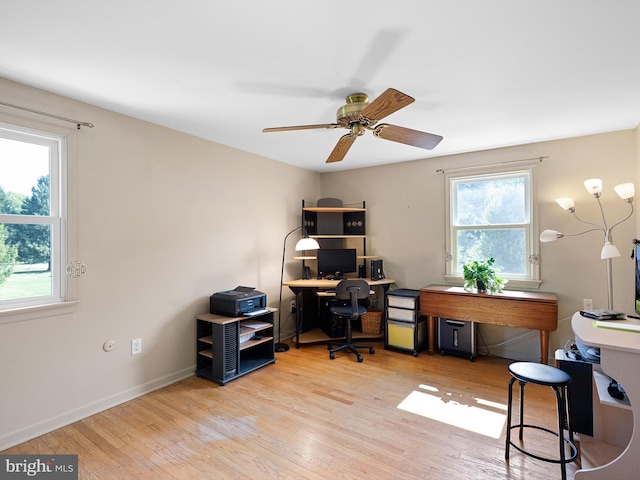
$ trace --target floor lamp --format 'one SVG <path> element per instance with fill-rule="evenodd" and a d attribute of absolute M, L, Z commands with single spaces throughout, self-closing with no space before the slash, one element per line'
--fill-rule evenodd
<path fill-rule="evenodd" d="M 312 250 L 316 250 L 320 248 L 318 242 L 314 239 L 309 237 L 306 231 L 302 226 L 298 226 L 286 235 L 283 242 L 282 265 L 281 269 L 280 292 L 279 298 L 278 321 L 278 341 L 275 346 L 275 351 L 281 353 L 289 350 L 289 345 L 281 342 L 281 326 L 282 304 L 282 289 L 285 259 L 286 243 L 288 237 L 295 232 L 299 230 L 303 230 L 303 236 L 297 243 L 295 247 L 295 251 Z"/>
<path fill-rule="evenodd" d="M 568 197 L 556 199 L 556 202 L 565 210 L 573 215 L 575 219 L 582 223 L 590 225 L 594 227 L 579 233 L 571 234 L 564 234 L 554 230 L 545 230 L 540 234 L 540 242 L 551 242 L 566 236 L 575 236 L 594 231 L 599 231 L 603 233 L 604 237 L 604 245 L 601 251 L 601 259 L 606 260 L 607 274 L 608 300 L 608 309 L 613 311 L 612 258 L 620 256 L 619 250 L 613 245 L 612 236 L 613 229 L 618 225 L 629 219 L 633 213 L 634 209 L 632 204 L 635 191 L 633 183 L 626 183 L 614 186 L 614 189 L 621 198 L 630 205 L 631 210 L 627 217 L 618 222 L 611 227 L 608 227 L 600 199 L 602 188 L 602 180 L 598 179 L 589 179 L 584 182 L 585 187 L 590 194 L 597 200 L 601 214 L 603 225 L 587 222 L 580 219 L 575 212 L 575 205 L 573 199 Z"/>

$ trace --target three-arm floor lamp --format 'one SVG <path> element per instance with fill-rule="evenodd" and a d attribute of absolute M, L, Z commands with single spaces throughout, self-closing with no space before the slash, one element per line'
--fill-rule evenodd
<path fill-rule="evenodd" d="M 565 210 L 573 215 L 575 219 L 582 223 L 593 226 L 593 228 L 574 234 L 564 234 L 554 230 L 545 230 L 540 234 L 540 242 L 551 242 L 566 236 L 575 236 L 594 231 L 599 231 L 603 233 L 604 239 L 604 243 L 601 253 L 601 259 L 606 260 L 607 274 L 608 298 L 608 309 L 613 311 L 612 259 L 621 255 L 619 251 L 613 244 L 612 237 L 612 230 L 618 225 L 629 219 L 633 213 L 634 209 L 632 204 L 635 191 L 633 183 L 626 183 L 614 186 L 614 189 L 621 198 L 630 205 L 631 211 L 626 217 L 615 224 L 611 227 L 608 227 L 600 199 L 602 188 L 602 180 L 598 179 L 589 179 L 584 182 L 585 188 L 597 201 L 600 209 L 603 225 L 587 222 L 580 219 L 575 212 L 575 205 L 573 199 L 568 197 L 556 199 L 556 202 Z"/>
<path fill-rule="evenodd" d="M 306 231 L 302 226 L 298 226 L 287 234 L 284 239 L 283 246 L 282 262 L 280 286 L 278 317 L 278 341 L 275 346 L 275 352 L 285 352 L 289 350 L 289 345 L 281 342 L 281 326 L 282 304 L 282 292 L 286 245 L 287 238 L 293 233 L 299 230 L 303 230 L 303 236 L 297 243 L 295 247 L 295 251 L 312 250 L 316 250 L 320 248 L 318 242 L 314 239 L 309 237 Z"/>

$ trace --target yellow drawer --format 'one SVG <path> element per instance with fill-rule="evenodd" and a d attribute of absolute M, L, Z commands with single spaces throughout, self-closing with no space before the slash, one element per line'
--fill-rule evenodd
<path fill-rule="evenodd" d="M 416 327 L 416 323 L 399 322 L 388 320 L 387 323 L 387 346 L 402 348 L 413 350 L 417 349 L 424 341 L 426 337 L 426 322 L 422 321 L 417 324 L 418 332 L 418 346 L 414 342 L 414 330 Z"/>

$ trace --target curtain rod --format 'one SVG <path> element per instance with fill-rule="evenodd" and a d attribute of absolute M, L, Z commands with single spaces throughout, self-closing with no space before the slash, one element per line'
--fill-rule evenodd
<path fill-rule="evenodd" d="M 435 173 L 442 173 L 453 172 L 462 170 L 480 168 L 498 166 L 509 164 L 526 162 L 530 162 L 537 159 L 541 163 L 545 159 L 550 158 L 547 156 L 542 156 L 538 157 L 508 161 L 491 164 L 480 165 L 474 166 L 458 167 L 449 169 L 437 169 Z"/>
<path fill-rule="evenodd" d="M 0 105 L 2 105 L 13 108 L 45 116 L 68 122 L 76 124 L 78 131 L 83 126 L 90 128 L 95 127 L 92 123 L 76 120 L 52 114 L 19 106 L 7 103 L 0 101 Z"/>

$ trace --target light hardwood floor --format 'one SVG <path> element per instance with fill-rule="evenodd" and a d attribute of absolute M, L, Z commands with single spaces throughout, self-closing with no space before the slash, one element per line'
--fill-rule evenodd
<path fill-rule="evenodd" d="M 277 362 L 221 387 L 209 380 L 192 377 L 2 452 L 6 453 L 78 453 L 80 479 L 394 479 L 547 480 L 560 478 L 560 467 L 524 456 L 512 448 L 510 462 L 504 460 L 506 408 L 509 360 L 481 356 L 473 363 L 464 358 L 420 353 L 419 357 L 387 350 L 377 341 L 375 355 L 364 352 L 364 363 L 356 363 L 354 356 L 340 352 L 332 362 L 324 345 L 308 345 L 277 354 Z M 528 384 L 526 391 L 525 421 L 553 428 L 556 421 L 555 400 L 551 389 Z M 556 457 L 557 439 L 548 435 L 538 439 L 535 434 L 526 437 L 528 448 L 535 447 L 537 452 Z M 577 467 L 573 464 L 568 467 L 570 480 Z"/>

